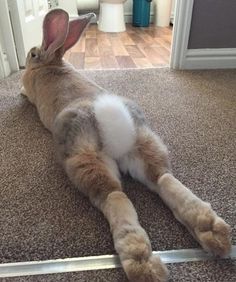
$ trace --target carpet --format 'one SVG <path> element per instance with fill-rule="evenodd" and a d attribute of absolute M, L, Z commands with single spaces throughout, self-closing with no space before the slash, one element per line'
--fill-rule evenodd
<path fill-rule="evenodd" d="M 0 262 L 28 261 L 107 254 L 115 254 L 108 224 L 100 212 L 91 206 L 88 200 L 72 186 L 61 167 L 57 164 L 51 135 L 42 125 L 34 108 L 27 100 L 19 94 L 21 73 L 16 73 L 5 79 L 0 81 L 0 224 Z M 235 152 L 236 128 L 236 71 L 196 71 L 192 72 L 174 71 L 165 68 L 161 69 L 92 71 L 83 71 L 84 74 L 112 92 L 131 98 L 142 107 L 153 130 L 159 133 L 171 152 L 172 170 L 176 177 L 204 200 L 211 202 L 212 206 L 233 228 L 233 241 L 235 245 L 236 185 L 236 156 Z M 157 196 L 149 191 L 142 185 L 126 175 L 123 180 L 124 189 L 136 208 L 142 225 L 148 233 L 154 251 L 200 247 L 182 225 L 175 220 L 171 213 Z"/>

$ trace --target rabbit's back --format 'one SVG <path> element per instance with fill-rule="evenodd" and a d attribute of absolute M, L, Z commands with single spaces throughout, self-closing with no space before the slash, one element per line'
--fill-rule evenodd
<path fill-rule="evenodd" d="M 58 114 L 71 104 L 79 100 L 88 100 L 93 101 L 98 95 L 106 92 L 106 91 L 86 78 L 69 65 L 65 63 L 61 66 L 46 66 L 35 69 L 27 69 L 23 76 L 23 83 L 27 93 L 26 94 L 31 102 L 36 106 L 39 116 L 45 127 L 52 131 L 52 126 Z"/>

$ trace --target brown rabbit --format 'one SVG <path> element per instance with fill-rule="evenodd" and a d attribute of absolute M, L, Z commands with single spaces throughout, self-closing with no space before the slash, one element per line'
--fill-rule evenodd
<path fill-rule="evenodd" d="M 67 13 L 60 9 L 49 11 L 44 20 L 43 27 L 43 42 L 40 48 L 33 47 L 27 55 L 26 71 L 23 76 L 23 93 L 37 108 L 41 121 L 52 132 L 61 163 L 73 184 L 84 194 L 88 197 L 93 205 L 102 211 L 109 222 L 114 241 L 114 245 L 128 279 L 135 282 L 166 281 L 168 274 L 167 269 L 158 256 L 153 256 L 150 241 L 145 231 L 140 225 L 134 207 L 122 190 L 119 171 L 129 174 L 143 183 L 151 190 L 159 195 L 171 210 L 176 218 L 184 225 L 205 250 L 219 256 L 224 256 L 229 254 L 231 248 L 230 235 L 230 227 L 212 209 L 209 203 L 204 202 L 196 196 L 173 176 L 170 170 L 167 149 L 156 134 L 152 132 L 146 123 L 144 115 L 137 105 L 130 100 L 110 94 L 105 90 L 84 78 L 71 66 L 64 62 L 62 58 L 65 52 L 75 44 L 94 15 L 89 14 L 70 22 Z"/>

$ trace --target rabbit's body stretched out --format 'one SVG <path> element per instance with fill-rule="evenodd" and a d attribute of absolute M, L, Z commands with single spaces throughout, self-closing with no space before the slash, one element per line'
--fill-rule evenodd
<path fill-rule="evenodd" d="M 123 192 L 120 180 L 120 171 L 129 174 L 143 183 L 150 189 L 158 194 L 173 212 L 175 216 L 190 232 L 202 246 L 206 250 L 216 255 L 223 256 L 228 254 L 231 248 L 230 235 L 230 227 L 212 210 L 210 205 L 197 197 L 171 174 L 167 150 L 165 146 L 157 135 L 153 133 L 146 123 L 144 115 L 138 106 L 130 100 L 110 94 L 102 88 L 81 76 L 73 67 L 65 63 L 62 59 L 64 53 L 77 42 L 82 32 L 90 21 L 92 14 L 88 15 L 70 22 L 65 11 L 58 9 L 48 13 L 44 19 L 43 32 L 43 42 L 41 48 L 32 48 L 27 57 L 26 70 L 23 77 L 23 92 L 36 107 L 42 122 L 52 133 L 60 160 L 73 184 L 84 194 L 89 197 L 92 204 L 101 210 L 109 222 L 116 250 L 119 255 L 123 267 L 130 281 L 142 282 L 166 281 L 168 271 L 158 256 L 153 256 L 150 242 L 146 233 L 139 223 L 136 212 L 131 202 Z"/>
<path fill-rule="evenodd" d="M 87 101 L 92 102 L 98 94 L 100 94 L 105 91 L 93 83 L 87 80 L 76 72 L 73 67 L 62 61 L 60 65 L 49 64 L 44 66 L 31 68 L 30 64 L 26 66 L 26 70 L 23 76 L 23 83 L 25 91 L 28 90 L 26 94 L 31 102 L 37 107 L 41 120 L 45 126 L 47 128 L 52 131 L 54 122 L 56 117 L 65 107 L 69 106 L 69 104 L 81 101 Z M 34 53 L 40 56 L 41 50 L 35 48 Z M 27 61 L 30 61 L 32 55 L 29 53 Z"/>

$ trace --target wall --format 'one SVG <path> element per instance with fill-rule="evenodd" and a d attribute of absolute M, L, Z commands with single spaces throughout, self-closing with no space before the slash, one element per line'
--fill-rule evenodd
<path fill-rule="evenodd" d="M 133 0 L 128 0 L 124 3 L 124 7 L 125 21 L 130 23 L 132 20 Z M 98 0 L 89 0 L 89 4 L 85 2 L 88 0 L 76 0 L 76 1 L 80 6 L 80 7 L 85 5 L 86 7 L 87 5 L 89 6 L 94 4 L 96 7 L 98 4 Z M 152 0 L 151 7 L 151 19 L 150 17 L 151 22 L 153 22 L 155 10 L 154 5 L 155 7 L 155 1 L 158 1 L 156 0 Z M 174 13 L 174 9 L 175 1 L 177 0 L 172 0 L 172 8 L 171 19 L 173 20 Z M 86 12 L 91 11 L 97 12 L 96 10 L 92 9 L 87 10 L 86 8 Z M 55 0 L 53 1 L 58 1 L 62 3 L 63 0 Z"/>
<path fill-rule="evenodd" d="M 126 17 L 126 21 L 128 22 L 131 22 L 132 20 L 132 12 L 133 0 L 127 0 L 127 1 L 124 5 L 124 13 Z M 158 1 L 156 0 L 152 0 L 151 7 L 151 22 L 153 22 L 155 10 L 155 1 Z M 172 0 L 172 7 L 171 16 L 172 22 L 174 17 L 175 1 L 177 0 Z"/>
<path fill-rule="evenodd" d="M 54 4 L 58 3 L 58 7 L 60 7 L 62 9 L 66 10 L 70 16 L 71 17 L 76 17 L 77 15 L 77 2 L 75 0 L 71 1 L 71 0 L 70 1 L 66 0 L 68 1 L 62 0 L 56 0 L 58 1 L 54 1 Z"/>
<path fill-rule="evenodd" d="M 193 13 L 191 26 L 190 37 L 188 47 L 189 49 L 210 48 L 236 48 L 236 38 L 235 34 L 236 28 L 236 0 L 195 0 L 193 9 Z"/>
<path fill-rule="evenodd" d="M 127 2 L 125 2 L 124 6 L 124 10 L 125 18 L 126 22 L 132 22 L 132 13 L 133 7 L 132 9 L 133 5 L 133 0 L 127 0 Z M 151 23 L 153 20 L 153 16 L 154 12 L 153 5 L 154 7 L 154 3 L 152 0 L 151 7 Z"/>

